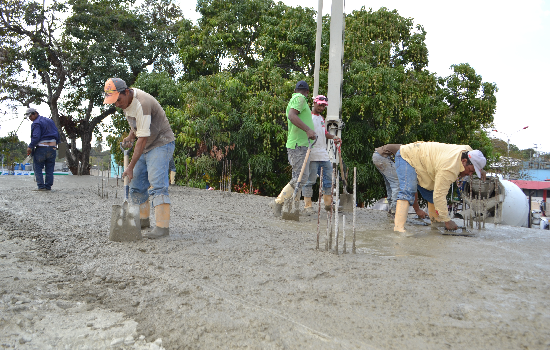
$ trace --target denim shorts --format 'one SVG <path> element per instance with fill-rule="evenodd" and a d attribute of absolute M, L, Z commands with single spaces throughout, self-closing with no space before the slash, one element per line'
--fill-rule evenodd
<path fill-rule="evenodd" d="M 133 173 L 134 176 L 129 185 L 130 189 L 130 198 L 133 204 L 142 204 L 152 197 L 152 205 L 155 207 L 161 204 L 170 204 L 170 201 L 168 192 L 169 182 L 167 174 L 169 169 L 169 165 L 170 159 L 173 155 L 175 147 L 175 141 L 170 142 L 170 143 L 154 148 L 148 152 L 141 155 L 134 168 Z"/>
<path fill-rule="evenodd" d="M 316 183 L 318 174 L 320 175 L 320 169 L 323 169 L 323 178 L 321 182 L 322 188 L 322 193 L 325 195 L 330 195 L 332 186 L 332 163 L 329 161 L 311 161 L 309 165 L 309 176 L 307 180 L 304 185 L 302 192 L 304 197 L 313 197 L 313 190 L 312 186 Z M 304 181 L 301 182 L 304 183 Z"/>
<path fill-rule="evenodd" d="M 407 200 L 412 205 L 414 203 L 416 191 L 420 191 L 421 196 L 428 202 L 433 203 L 433 191 L 428 190 L 418 185 L 416 170 L 406 161 L 401 156 L 399 150 L 395 157 L 395 161 L 397 176 L 399 180 L 399 191 L 397 195 L 397 200 Z"/>

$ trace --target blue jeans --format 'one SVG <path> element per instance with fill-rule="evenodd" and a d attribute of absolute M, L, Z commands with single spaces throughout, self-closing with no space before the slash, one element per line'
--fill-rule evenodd
<path fill-rule="evenodd" d="M 332 184 L 332 163 L 329 161 L 310 161 L 309 168 L 309 176 L 303 188 L 302 193 L 304 197 L 313 197 L 313 191 L 312 186 L 316 183 L 317 179 L 320 169 L 323 169 L 322 190 L 323 195 L 330 195 Z"/>
<path fill-rule="evenodd" d="M 395 210 L 396 206 L 396 202 L 398 197 L 399 187 L 399 181 L 398 176 L 396 170 L 396 164 L 388 157 L 381 156 L 376 150 L 373 154 L 372 159 L 373 163 L 382 175 L 384 179 L 386 188 L 387 195 L 387 199 L 391 209 Z"/>
<path fill-rule="evenodd" d="M 39 189 L 45 189 L 50 190 L 53 184 L 54 178 L 53 174 L 55 165 L 56 151 L 53 146 L 39 146 L 35 148 L 33 155 L 33 167 L 35 175 L 36 182 Z M 46 177 L 44 182 L 42 171 L 44 167 L 45 169 Z"/>
<path fill-rule="evenodd" d="M 401 156 L 399 150 L 396 154 L 395 159 L 396 170 L 399 181 L 399 191 L 397 195 L 397 200 L 407 200 L 411 205 L 414 204 L 415 194 L 419 191 L 423 198 L 428 202 L 433 203 L 433 191 L 428 190 L 418 185 L 416 170 L 406 161 Z"/>
<path fill-rule="evenodd" d="M 154 148 L 148 152 L 141 155 L 134 168 L 133 173 L 134 176 L 129 185 L 130 189 L 130 198 L 133 204 L 142 204 L 152 197 L 152 205 L 155 207 L 161 204 L 170 204 L 168 191 L 169 183 L 167 175 L 170 159 L 173 155 L 175 147 L 175 141 L 170 142 L 170 143 Z"/>

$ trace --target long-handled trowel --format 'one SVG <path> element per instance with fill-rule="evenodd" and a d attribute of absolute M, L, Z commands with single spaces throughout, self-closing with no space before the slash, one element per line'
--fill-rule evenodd
<path fill-rule="evenodd" d="M 124 184 L 125 198 L 122 205 L 112 205 L 112 213 L 110 231 L 109 240 L 119 242 L 134 241 L 142 239 L 140 218 L 139 211 L 139 206 L 130 204 L 128 200 L 129 194 L 129 184 L 128 177 L 124 177 Z M 133 146 L 128 149 L 124 149 L 121 142 L 120 146 L 124 153 L 124 170 L 127 169 L 129 162 L 129 152 Z"/>
<path fill-rule="evenodd" d="M 302 177 L 306 166 L 309 166 L 308 161 L 311 150 L 314 145 L 317 141 L 317 137 L 312 144 L 308 138 L 309 145 L 297 182 L 295 186 L 294 191 L 291 197 L 285 200 L 282 210 L 282 219 L 286 220 L 290 220 L 299 221 L 299 206 L 295 207 L 296 202 L 295 198 L 300 189 Z"/>
<path fill-rule="evenodd" d="M 341 153 L 341 147 L 342 146 L 338 145 L 338 154 L 340 166 L 340 171 L 342 180 L 344 184 L 343 189 L 343 193 L 339 195 L 340 206 L 342 207 L 342 211 L 349 212 L 353 211 L 353 208 L 355 205 L 353 198 L 353 194 L 349 194 L 347 190 L 347 172 L 344 171 L 343 163 Z"/>

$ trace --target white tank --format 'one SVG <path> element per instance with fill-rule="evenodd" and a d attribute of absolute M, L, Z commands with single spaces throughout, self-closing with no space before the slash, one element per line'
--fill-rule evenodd
<path fill-rule="evenodd" d="M 528 219 L 529 209 L 528 198 L 517 185 L 509 181 L 500 179 L 500 181 L 505 190 L 505 194 L 503 202 L 500 204 L 502 207 L 501 224 L 519 227 L 528 227 Z"/>

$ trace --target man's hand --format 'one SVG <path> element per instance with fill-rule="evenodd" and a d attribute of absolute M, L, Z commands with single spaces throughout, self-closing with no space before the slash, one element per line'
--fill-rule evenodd
<path fill-rule="evenodd" d="M 341 144 L 342 140 L 341 142 L 341 139 L 335 136 L 333 139 L 333 142 L 337 145 Z"/>
<path fill-rule="evenodd" d="M 132 182 L 131 181 L 133 178 L 133 168 L 128 168 L 123 172 L 122 177 L 123 178 L 127 176 L 128 178 L 128 182 Z"/>
<path fill-rule="evenodd" d="M 122 142 L 122 144 L 123 148 L 127 148 L 131 147 L 133 142 L 133 137 L 132 139 L 129 135 L 128 137 L 124 138 Z"/>
<path fill-rule="evenodd" d="M 314 130 L 310 129 L 306 132 L 308 138 L 314 140 L 315 140 L 317 136 Z"/>
<path fill-rule="evenodd" d="M 424 219 L 428 217 L 428 215 L 425 211 L 421 210 L 417 210 L 419 211 L 415 211 L 419 218 Z"/>
<path fill-rule="evenodd" d="M 458 227 L 454 221 L 450 220 L 446 222 L 445 223 L 445 228 L 450 231 L 453 231 L 458 229 Z"/>
<path fill-rule="evenodd" d="M 31 155 L 32 151 L 32 149 L 31 148 L 27 148 L 27 156 L 30 155 Z"/>

